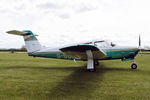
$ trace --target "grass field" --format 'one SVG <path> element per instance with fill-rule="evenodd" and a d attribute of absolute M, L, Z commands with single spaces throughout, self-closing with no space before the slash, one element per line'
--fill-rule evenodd
<path fill-rule="evenodd" d="M 94 72 L 86 72 L 86 62 L 79 61 L 75 64 L 73 61 L 61 60 L 52 59 L 38 58 L 28 57 L 26 53 L 18 53 L 0 52 L 0 100 L 149 100 L 150 98 L 150 54 L 141 54 L 136 57 L 136 61 L 138 65 L 138 69 L 134 70 L 130 69 L 131 61 L 125 62 L 120 61 L 122 60 L 114 60 L 100 61 L 100 66 L 97 66 L 97 71 L 93 73 Z"/>

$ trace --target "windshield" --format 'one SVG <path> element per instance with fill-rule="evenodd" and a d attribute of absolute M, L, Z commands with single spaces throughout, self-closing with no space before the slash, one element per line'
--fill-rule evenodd
<path fill-rule="evenodd" d="M 86 44 L 92 44 L 97 46 L 101 48 L 103 48 L 114 47 L 116 45 L 111 42 L 106 41 L 102 40 L 104 41 L 98 41 L 83 43 Z"/>
<path fill-rule="evenodd" d="M 94 44 L 99 47 L 102 48 L 106 48 L 110 46 L 106 41 L 95 41 Z"/>
<path fill-rule="evenodd" d="M 83 43 L 86 44 L 92 44 L 92 42 L 86 42 L 88 43 Z"/>

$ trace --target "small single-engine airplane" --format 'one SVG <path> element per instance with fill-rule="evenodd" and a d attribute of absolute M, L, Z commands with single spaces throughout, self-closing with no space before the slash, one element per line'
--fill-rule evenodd
<path fill-rule="evenodd" d="M 137 67 L 137 66 L 134 59 L 138 52 L 139 52 L 141 43 L 139 35 L 139 48 L 131 47 L 119 47 L 112 43 L 108 43 L 108 42 L 103 40 L 99 41 L 95 41 L 84 43 L 73 45 L 66 47 L 54 49 L 56 48 L 51 48 L 41 46 L 36 37 L 38 35 L 33 34 L 31 31 L 27 30 L 23 31 L 12 30 L 7 32 L 7 33 L 12 34 L 23 36 L 27 50 L 29 56 L 40 57 L 53 58 L 60 59 L 75 60 L 79 60 L 88 61 L 87 64 L 87 70 L 91 72 L 97 71 L 96 70 L 95 66 L 99 64 L 98 60 L 107 60 L 116 59 L 120 59 L 123 61 L 133 60 L 133 64 L 131 66 L 132 69 L 136 69 Z"/>

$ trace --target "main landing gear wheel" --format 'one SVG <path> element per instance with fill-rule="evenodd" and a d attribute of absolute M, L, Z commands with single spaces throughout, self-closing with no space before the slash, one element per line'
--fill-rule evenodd
<path fill-rule="evenodd" d="M 95 72 L 96 71 L 95 64 L 93 57 L 92 51 L 91 50 L 87 50 L 86 52 L 87 56 L 87 61 L 88 59 L 87 66 L 87 70 L 90 72 Z"/>
<path fill-rule="evenodd" d="M 94 60 L 94 65 L 99 65 L 99 64 L 98 60 Z"/>
<path fill-rule="evenodd" d="M 132 64 L 131 67 L 133 69 L 137 69 L 137 64 Z"/>
<path fill-rule="evenodd" d="M 88 69 L 89 72 L 95 72 L 96 71 L 95 67 L 94 69 Z"/>
<path fill-rule="evenodd" d="M 93 67 L 95 68 L 91 69 L 88 69 L 89 72 L 95 72 L 96 70 L 96 68 L 95 63 Z"/>

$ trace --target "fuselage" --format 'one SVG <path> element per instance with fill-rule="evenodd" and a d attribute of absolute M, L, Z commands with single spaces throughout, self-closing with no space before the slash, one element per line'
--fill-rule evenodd
<path fill-rule="evenodd" d="M 103 47 L 103 48 L 97 45 L 94 45 L 106 54 L 106 57 L 102 58 L 98 59 L 100 58 L 96 58 L 96 60 L 107 60 L 116 59 L 120 59 L 124 61 L 129 60 L 133 60 L 134 58 L 137 54 L 139 50 L 138 48 L 134 47 L 122 47 L 118 46 L 112 47 L 111 46 L 107 47 Z M 35 52 L 29 53 L 28 52 L 29 56 L 39 57 L 52 58 L 60 59 L 73 60 L 73 59 L 80 60 L 88 60 L 86 59 L 81 59 L 77 57 L 74 58 L 67 55 L 60 50 L 59 49 L 59 48 L 54 49 L 48 48 L 44 48 L 40 50 Z"/>

